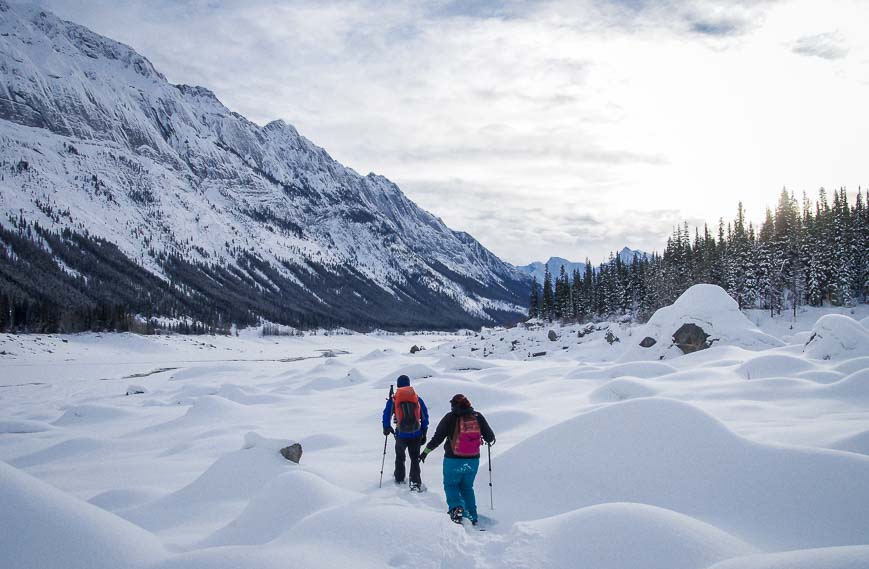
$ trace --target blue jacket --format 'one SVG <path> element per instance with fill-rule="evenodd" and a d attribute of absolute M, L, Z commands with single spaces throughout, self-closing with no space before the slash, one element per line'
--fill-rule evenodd
<path fill-rule="evenodd" d="M 427 431 L 429 422 L 429 418 L 426 406 L 423 399 L 419 396 L 418 400 L 420 405 L 421 417 L 421 427 L 419 430 L 412 433 L 400 433 L 396 432 L 396 436 L 402 438 L 417 438 Z M 392 422 L 393 408 L 393 400 L 390 398 L 387 402 L 383 412 L 382 423 L 384 429 L 390 427 Z"/>

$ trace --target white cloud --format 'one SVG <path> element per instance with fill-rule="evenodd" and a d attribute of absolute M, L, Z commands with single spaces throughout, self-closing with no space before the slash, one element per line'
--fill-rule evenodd
<path fill-rule="evenodd" d="M 47 6 L 61 15 L 129 44 L 151 59 L 171 81 L 207 85 L 230 108 L 262 124 L 281 117 L 344 163 L 364 173 L 374 170 L 396 181 L 410 197 L 457 229 L 468 231 L 503 258 L 516 263 L 556 256 L 599 259 L 625 244 L 645 250 L 661 249 L 671 228 L 683 219 L 716 221 L 721 215 L 730 219 L 740 198 L 757 221 L 784 185 L 799 191 L 866 183 L 865 150 L 869 124 L 864 101 L 869 99 L 869 52 L 861 24 L 869 20 L 869 5 L 858 0 L 822 4 L 809 0 L 778 2 L 687 0 L 662 3 L 641 0 L 528 3 L 397 3 L 254 0 L 250 2 L 131 2 L 49 0 Z M 826 32 L 836 30 L 833 46 L 847 46 L 848 57 L 801 57 L 793 52 L 802 43 L 822 46 Z"/>

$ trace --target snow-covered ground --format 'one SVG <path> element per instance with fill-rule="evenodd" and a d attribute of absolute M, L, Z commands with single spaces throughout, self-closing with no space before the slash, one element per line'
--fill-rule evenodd
<path fill-rule="evenodd" d="M 467 335 L 330 335 L 265 338 L 244 330 L 239 337 L 141 337 L 132 335 L 0 336 L 0 549 L 3 568 L 96 568 L 569 567 L 645 569 L 869 568 L 869 308 L 803 311 L 797 317 L 735 312 L 716 289 L 700 287 L 640 327 L 614 323 L 565 327 L 543 325 Z M 495 510 L 491 510 L 485 456 L 477 480 L 477 496 L 488 532 L 452 525 L 446 514 L 438 450 L 422 468 L 428 492 L 414 495 L 390 482 L 391 444 L 382 488 L 378 488 L 383 442 L 379 420 L 389 386 L 401 372 L 409 375 L 437 421 L 454 393 L 465 393 L 490 422 L 499 438 L 492 451 Z M 714 340 L 708 349 L 683 356 L 669 336 L 684 323 L 698 323 Z M 284 460 L 277 451 L 295 440 L 305 449 L 299 465 Z M 647 336 L 657 340 L 649 349 L 637 346 Z M 411 356 L 412 344 L 427 348 Z"/>

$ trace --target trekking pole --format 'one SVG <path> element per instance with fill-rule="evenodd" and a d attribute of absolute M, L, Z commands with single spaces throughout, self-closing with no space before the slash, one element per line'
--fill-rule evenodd
<path fill-rule="evenodd" d="M 383 475 L 385 467 L 385 460 L 387 451 L 387 447 L 389 434 L 385 435 L 383 454 L 382 463 L 380 474 L 380 479 L 379 488 L 382 488 L 382 483 Z M 390 384 L 390 388 L 388 400 L 392 401 L 393 395 L 393 386 Z"/>
<path fill-rule="evenodd" d="M 490 509 L 494 511 L 493 498 L 492 470 L 491 453 L 491 443 L 487 443 L 488 451 L 488 464 L 489 476 L 490 498 Z"/>

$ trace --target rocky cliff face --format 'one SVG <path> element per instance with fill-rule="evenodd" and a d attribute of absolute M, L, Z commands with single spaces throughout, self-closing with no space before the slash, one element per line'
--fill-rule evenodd
<path fill-rule="evenodd" d="M 528 278 L 500 260 L 467 234 L 450 230 L 441 220 L 416 206 L 389 179 L 373 174 L 362 176 L 340 164 L 286 123 L 278 120 L 261 127 L 230 111 L 206 88 L 170 84 L 147 60 L 132 49 L 37 8 L 14 6 L 0 0 L 0 205 L 6 230 L 21 230 L 22 220 L 56 234 L 63 230 L 107 241 L 129 260 L 185 294 L 207 299 L 210 280 L 251 299 L 249 310 L 282 321 L 297 323 L 303 316 L 324 323 L 397 327 L 418 326 L 457 327 L 516 318 L 525 300 Z M 71 276 L 88 277 L 81 270 L 58 258 L 58 266 Z M 225 312 L 225 301 L 214 301 L 214 310 Z"/>

